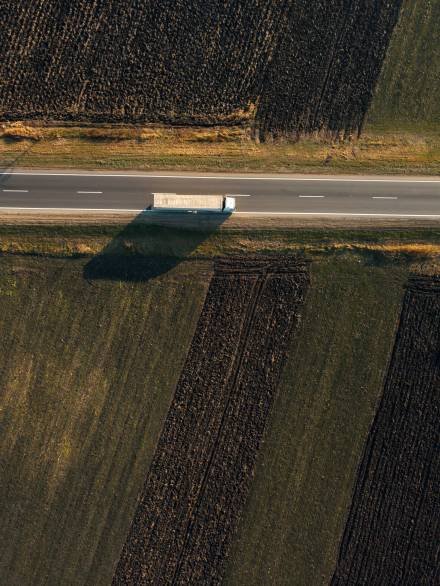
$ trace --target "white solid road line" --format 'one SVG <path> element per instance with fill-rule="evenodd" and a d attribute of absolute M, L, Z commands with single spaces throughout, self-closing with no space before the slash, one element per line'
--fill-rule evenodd
<path fill-rule="evenodd" d="M 29 191 L 29 190 L 11 189 L 3 189 L 2 191 L 6 193 L 28 193 Z"/>
<path fill-rule="evenodd" d="M 336 217 L 383 217 L 406 218 L 425 218 L 440 219 L 440 214 L 427 214 L 371 213 L 355 213 L 333 212 L 275 212 L 277 211 L 267 212 L 248 211 L 246 212 L 234 212 L 234 215 L 273 216 L 313 216 L 317 217 L 321 216 Z M 120 213 L 150 213 L 150 210 L 144 209 L 130 209 L 90 208 L 64 208 L 30 207 L 5 207 L 0 206 L 0 211 L 4 210 L 17 211 L 35 211 L 58 212 L 97 212 Z"/>
<path fill-rule="evenodd" d="M 4 210 L 21 211 L 46 211 L 51 212 L 55 211 L 76 212 L 100 212 L 123 213 L 141 213 L 147 211 L 144 209 L 125 209 L 113 208 L 115 209 L 107 208 L 61 208 L 39 207 L 20 207 L 0 206 L 0 211 Z"/>
<path fill-rule="evenodd" d="M 317 216 L 352 217 L 362 216 L 369 217 L 384 217 L 407 218 L 440 218 L 440 214 L 403 214 L 395 213 L 397 214 L 389 213 L 356 213 L 334 212 L 319 212 L 314 212 L 234 212 L 234 214 L 244 215 L 267 216 Z"/>
<path fill-rule="evenodd" d="M 210 176 L 168 175 L 130 174 L 79 173 L 57 173 L 43 172 L 39 173 L 19 172 L 1 172 L 0 176 L 34 176 L 32 177 L 47 176 L 76 177 L 92 177 L 97 178 L 101 177 L 116 178 L 123 178 L 127 179 L 132 178 L 154 179 L 211 180 L 252 181 L 287 181 L 299 182 L 303 181 L 334 182 L 342 182 L 383 183 L 405 183 L 409 184 L 424 183 L 438 183 L 440 188 L 440 178 L 432 180 L 428 179 L 388 178 L 354 178 L 333 176 L 313 177 L 284 177 L 262 176 L 253 177 L 249 176 L 234 176 L 228 175 Z"/>

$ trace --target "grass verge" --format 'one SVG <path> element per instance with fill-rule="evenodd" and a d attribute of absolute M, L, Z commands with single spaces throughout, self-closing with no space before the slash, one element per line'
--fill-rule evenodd
<path fill-rule="evenodd" d="M 69 258 L 88 258 L 103 252 L 128 256 L 134 255 L 172 257 L 180 262 L 185 259 L 210 259 L 217 255 L 245 254 L 250 252 L 258 254 L 283 253 L 303 253 L 313 255 L 325 255 L 332 252 L 340 255 L 349 252 L 362 254 L 379 262 L 381 256 L 384 260 L 393 258 L 416 263 L 440 255 L 440 228 L 345 229 L 326 228 L 244 229 L 239 227 L 232 229 L 213 229 L 178 228 L 134 222 L 128 225 L 78 225 L 0 224 L 0 254 L 7 254 Z"/>
<path fill-rule="evenodd" d="M 106 126 L 102 127 L 56 126 L 36 126 L 20 124 L 4 124 L 0 129 L 0 167 L 138 170 L 147 171 L 163 170 L 213 172 L 324 173 L 361 173 L 434 175 L 440 173 L 440 127 L 413 126 L 401 131 L 385 126 L 369 126 L 361 139 L 350 142 L 332 142 L 319 138 L 304 139 L 296 143 L 258 144 L 251 140 L 249 130 L 241 127 L 217 129 Z"/>

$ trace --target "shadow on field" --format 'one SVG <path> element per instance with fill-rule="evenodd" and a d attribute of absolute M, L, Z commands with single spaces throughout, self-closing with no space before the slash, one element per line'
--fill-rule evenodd
<path fill-rule="evenodd" d="M 89 261 L 84 268 L 83 275 L 86 280 L 110 280 L 140 282 L 147 281 L 168 272 L 190 256 L 193 251 L 213 234 L 225 221 L 229 216 L 225 214 L 175 214 L 163 213 L 151 214 L 147 212 L 140 214 L 129 224 L 105 247 L 103 251 Z"/>
<path fill-rule="evenodd" d="M 30 142 L 30 143 L 26 145 L 26 148 L 12 159 L 7 161 L 7 166 L 0 166 L 0 185 L 6 185 L 11 172 L 13 172 L 16 168 L 20 166 L 21 161 L 33 148 L 35 144 L 34 142 Z M 2 137 L 2 140 L 7 144 L 12 144 L 14 145 L 20 142 L 16 139 L 9 137 Z"/>

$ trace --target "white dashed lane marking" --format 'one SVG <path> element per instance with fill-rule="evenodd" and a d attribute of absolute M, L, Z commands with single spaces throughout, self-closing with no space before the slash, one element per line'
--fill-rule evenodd
<path fill-rule="evenodd" d="M 3 189 L 2 191 L 5 193 L 28 193 L 29 191 L 29 190 L 11 189 Z"/>

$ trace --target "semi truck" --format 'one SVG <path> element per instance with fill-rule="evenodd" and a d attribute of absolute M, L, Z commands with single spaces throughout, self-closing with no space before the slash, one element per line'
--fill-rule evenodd
<path fill-rule="evenodd" d="M 212 213 L 233 214 L 236 205 L 235 198 L 227 195 L 180 195 L 173 193 L 153 193 L 153 203 L 151 207 L 152 211 L 186 212 L 189 213 Z"/>

